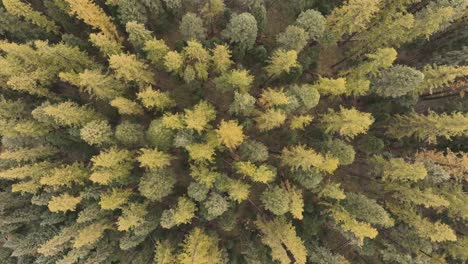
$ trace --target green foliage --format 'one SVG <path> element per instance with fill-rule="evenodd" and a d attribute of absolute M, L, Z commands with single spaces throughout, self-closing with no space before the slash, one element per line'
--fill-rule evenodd
<path fill-rule="evenodd" d="M 308 9 L 308 10 L 301 12 L 296 20 L 295 24 L 299 27 L 304 29 L 308 35 L 308 39 L 314 40 L 316 41 L 321 39 L 325 29 L 326 23 L 325 19 L 321 13 L 317 11 L 312 9 Z"/>
<path fill-rule="evenodd" d="M 179 26 L 179 30 L 185 40 L 198 40 L 200 41 L 205 39 L 206 37 L 206 30 L 203 26 L 203 21 L 196 14 L 192 13 L 186 13 L 182 18 L 182 19 Z"/>
<path fill-rule="evenodd" d="M 126 23 L 125 28 L 126 26 L 126 31 L 129 35 L 128 39 L 137 50 L 141 50 L 147 41 L 150 41 L 152 38 L 152 32 L 146 29 L 144 25 L 136 22 L 135 21 L 131 21 Z"/>
<path fill-rule="evenodd" d="M 180 197 L 177 202 L 176 207 L 163 211 L 161 218 L 161 223 L 160 223 L 162 227 L 168 229 L 183 224 L 187 224 L 191 222 L 191 220 L 195 215 L 197 208 L 194 202 L 189 199 L 185 197 Z"/>
<path fill-rule="evenodd" d="M 334 140 L 329 142 L 328 142 L 326 147 L 330 155 L 334 156 L 335 157 L 339 160 L 339 164 L 342 165 L 349 165 L 353 163 L 355 158 L 356 154 L 352 146 L 345 143 L 344 141 L 340 140 Z"/>
<path fill-rule="evenodd" d="M 403 96 L 414 91 L 424 79 L 424 75 L 420 72 L 407 66 L 397 65 L 382 71 L 379 76 L 372 84 L 371 90 L 378 95 L 384 97 L 391 97 L 395 98 L 398 97 Z"/>
<path fill-rule="evenodd" d="M 285 30 L 285 31 L 279 34 L 278 33 L 277 40 L 278 44 L 283 48 L 287 50 L 295 50 L 296 52 L 300 52 L 307 44 L 308 37 L 306 32 L 303 28 L 296 26 L 288 26 Z"/>
<path fill-rule="evenodd" d="M 87 143 L 91 145 L 104 145 L 112 142 L 113 132 L 111 126 L 105 121 L 92 121 L 85 125 L 80 131 L 80 137 Z"/>
<path fill-rule="evenodd" d="M 137 146 L 143 143 L 144 139 L 144 131 L 143 127 L 139 124 L 132 123 L 127 121 L 124 121 L 124 122 L 116 126 L 115 131 L 115 137 L 118 141 L 124 145 L 129 146 L 135 145 Z"/>
<path fill-rule="evenodd" d="M 249 140 L 251 141 L 243 141 L 245 142 L 240 145 L 239 151 L 242 158 L 253 162 L 262 162 L 268 159 L 268 149 L 265 145 L 260 142 Z"/>
<path fill-rule="evenodd" d="M 152 201 L 161 201 L 165 197 L 171 194 L 176 181 L 173 174 L 168 171 L 164 170 L 159 170 L 157 171 L 153 171 L 145 173 L 141 178 L 139 184 L 139 190 L 142 195 Z"/>
<path fill-rule="evenodd" d="M 56 24 L 52 21 L 51 21 L 45 16 L 39 12 L 34 10 L 30 5 L 17 0 L 3 0 L 3 4 L 7 11 L 13 15 L 20 17 L 22 17 L 26 20 L 36 25 L 45 29 L 49 32 L 57 32 L 58 28 Z"/>
<path fill-rule="evenodd" d="M 257 22 L 254 16 L 249 13 L 242 13 L 238 15 L 236 14 L 232 16 L 226 28 L 223 32 L 223 36 L 229 39 L 230 43 L 236 44 L 242 49 L 248 49 L 252 48 L 254 44 L 257 37 L 257 33 L 258 29 L 257 26 Z"/>

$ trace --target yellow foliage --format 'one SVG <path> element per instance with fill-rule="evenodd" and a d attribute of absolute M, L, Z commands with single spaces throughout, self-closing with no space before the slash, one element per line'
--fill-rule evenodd
<path fill-rule="evenodd" d="M 264 106 L 266 107 L 279 106 L 286 105 L 290 103 L 290 99 L 282 89 L 280 90 L 274 90 L 270 88 L 266 88 L 268 89 L 263 90 L 260 98 L 259 99 L 259 103 Z"/>
<path fill-rule="evenodd" d="M 285 73 L 289 73 L 291 69 L 298 66 L 297 59 L 297 52 L 293 50 L 291 50 L 287 51 L 282 49 L 277 49 L 279 50 L 275 50 L 269 61 L 269 64 L 265 69 L 268 74 L 269 75 L 274 76 L 278 76 L 284 72 Z"/>
<path fill-rule="evenodd" d="M 234 149 L 243 142 L 245 137 L 242 130 L 243 127 L 239 125 L 237 121 L 229 120 L 231 121 L 225 121 L 223 120 L 219 126 L 220 127 L 216 130 L 221 140 L 222 144 L 224 144 L 227 148 L 232 149 Z"/>
<path fill-rule="evenodd" d="M 24 19 L 36 25 L 45 29 L 49 32 L 57 33 L 59 29 L 57 25 L 39 12 L 32 9 L 29 3 L 25 3 L 21 1 L 17 0 L 3 0 L 3 4 L 6 10 L 13 15 L 21 17 L 24 17 Z"/>
<path fill-rule="evenodd" d="M 276 176 L 276 171 L 272 170 L 272 169 L 265 165 L 261 165 L 258 167 L 254 164 L 249 161 L 239 161 L 241 162 L 236 162 L 234 165 L 236 169 L 237 173 L 249 176 L 253 181 L 257 182 L 266 183 L 270 182 L 274 180 Z"/>
<path fill-rule="evenodd" d="M 331 79 L 327 78 L 319 78 L 319 83 L 314 85 L 313 87 L 314 87 L 318 90 L 320 94 L 335 95 L 335 96 L 340 95 L 346 93 L 346 79 L 344 78 Z"/>
<path fill-rule="evenodd" d="M 100 205 L 102 209 L 109 210 L 117 209 L 128 202 L 128 200 L 132 193 L 132 189 L 113 189 L 112 192 L 104 194 L 101 195 L 99 205 Z"/>
<path fill-rule="evenodd" d="M 162 123 L 164 127 L 172 129 L 180 129 L 184 127 L 185 126 L 183 117 L 182 115 L 178 113 L 174 114 L 170 113 L 165 113 L 163 117 L 162 118 Z"/>
<path fill-rule="evenodd" d="M 48 205 L 49 211 L 54 212 L 61 212 L 74 211 L 76 210 L 76 206 L 80 203 L 82 198 L 80 197 L 76 197 L 72 196 L 67 193 L 64 193 L 59 196 L 55 196 L 49 201 Z"/>
<path fill-rule="evenodd" d="M 293 116 L 291 120 L 290 127 L 291 129 L 295 129 L 304 130 L 304 128 L 312 122 L 313 118 L 311 115 L 300 115 L 298 116 Z"/>
<path fill-rule="evenodd" d="M 227 71 L 233 63 L 231 59 L 231 53 L 227 46 L 225 45 L 216 45 L 214 49 L 212 49 L 212 59 L 214 71 L 218 73 L 223 73 Z M 206 2 L 205 7 L 209 4 L 207 3 Z"/>
<path fill-rule="evenodd" d="M 300 169 L 305 170 L 309 170 L 315 168 L 329 173 L 333 173 L 337 168 L 339 163 L 338 159 L 328 155 L 323 155 L 316 152 L 312 149 L 306 149 L 303 145 L 298 145 L 293 147 L 288 148 L 284 148 L 281 155 L 281 160 L 283 165 L 288 166 L 295 170 Z"/>
<path fill-rule="evenodd" d="M 154 90 L 150 87 L 149 87 L 144 90 L 138 93 L 137 95 L 140 100 L 141 100 L 143 105 L 147 108 L 154 108 L 161 111 L 167 108 L 171 107 L 175 105 L 175 101 L 170 97 L 168 92 L 162 92 L 159 90 Z"/>
<path fill-rule="evenodd" d="M 70 9 L 69 13 L 72 15 L 75 15 L 81 19 L 87 24 L 93 27 L 102 31 L 107 36 L 116 40 L 119 40 L 119 36 L 117 30 L 115 26 L 111 21 L 111 20 L 99 6 L 95 4 L 90 0 L 65 0 L 69 5 Z"/>
<path fill-rule="evenodd" d="M 205 101 L 201 101 L 191 109 L 186 109 L 184 118 L 187 128 L 192 129 L 200 133 L 207 128 L 209 122 L 216 118 L 216 111 L 213 106 Z"/>
<path fill-rule="evenodd" d="M 93 244 L 99 240 L 102 236 L 103 235 L 105 230 L 111 228 L 109 227 L 111 226 L 103 221 L 99 221 L 101 222 L 96 222 L 82 228 L 80 230 L 74 240 L 73 245 L 74 248 L 81 248 L 81 247 Z"/>
<path fill-rule="evenodd" d="M 265 111 L 267 112 L 262 112 L 256 117 L 255 118 L 256 123 L 257 121 L 257 126 L 260 131 L 266 131 L 279 127 L 284 123 L 286 119 L 286 115 L 284 111 L 271 108 L 267 110 Z"/>
<path fill-rule="evenodd" d="M 143 109 L 138 103 L 123 97 L 117 97 L 110 102 L 110 105 L 116 108 L 117 108 L 118 111 L 120 115 L 141 115 L 145 114 Z"/>
<path fill-rule="evenodd" d="M 378 231 L 370 225 L 368 223 L 362 222 L 357 221 L 354 217 L 342 208 L 337 208 L 332 210 L 331 208 L 330 213 L 332 217 L 340 226 L 344 230 L 352 233 L 362 242 L 366 238 L 374 238 L 378 235 Z"/>
<path fill-rule="evenodd" d="M 140 149 L 140 154 L 137 158 L 137 162 L 138 160 L 140 162 L 140 166 L 143 167 L 147 168 L 150 170 L 155 170 L 162 169 L 170 165 L 171 160 L 171 156 L 170 155 L 156 149 Z"/>
<path fill-rule="evenodd" d="M 262 234 L 261 239 L 262 243 L 268 246 L 271 250 L 271 255 L 272 259 L 282 264 L 290 264 L 294 260 L 296 264 L 305 264 L 307 260 L 307 252 L 303 242 L 300 237 L 297 236 L 294 226 L 283 217 L 278 217 L 271 221 L 265 221 L 259 218 L 255 222 L 256 227 L 260 230 Z"/>

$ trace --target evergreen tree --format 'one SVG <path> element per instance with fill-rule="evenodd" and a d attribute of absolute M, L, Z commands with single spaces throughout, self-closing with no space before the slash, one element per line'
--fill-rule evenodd
<path fill-rule="evenodd" d="M 394 97 L 392 98 L 403 96 L 414 91 L 415 87 L 418 87 L 423 80 L 425 76 L 420 72 L 409 67 L 405 66 L 398 65 L 387 69 L 381 72 L 379 78 L 375 80 L 372 84 L 372 91 L 377 94 L 384 97 Z"/>
<path fill-rule="evenodd" d="M 223 36 L 229 39 L 230 43 L 234 43 L 238 45 L 240 49 L 244 50 L 251 49 L 254 45 L 257 35 L 258 28 L 257 27 L 257 22 L 254 16 L 249 13 L 244 13 L 237 15 L 237 14 L 232 16 L 226 28 L 223 32 Z"/>
<path fill-rule="evenodd" d="M 206 30 L 203 26 L 203 21 L 196 14 L 192 13 L 188 13 L 183 16 L 179 26 L 179 30 L 185 40 L 198 40 L 200 41 L 205 39 L 206 37 Z"/>
<path fill-rule="evenodd" d="M 306 45 L 307 44 L 308 36 L 306 32 L 303 28 L 296 26 L 288 26 L 284 32 L 280 33 L 277 37 L 277 41 L 279 45 L 283 48 L 287 50 L 295 50 L 296 52 L 300 52 Z"/>

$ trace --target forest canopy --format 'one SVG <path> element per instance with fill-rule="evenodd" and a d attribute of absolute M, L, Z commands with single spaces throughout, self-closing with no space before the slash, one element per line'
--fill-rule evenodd
<path fill-rule="evenodd" d="M 1 0 L 0 11 L 0 263 L 43 264 L 105 263 L 162 264 L 270 263 L 289 264 L 395 263 L 399 264 L 468 263 L 468 99 L 468 0 Z"/>

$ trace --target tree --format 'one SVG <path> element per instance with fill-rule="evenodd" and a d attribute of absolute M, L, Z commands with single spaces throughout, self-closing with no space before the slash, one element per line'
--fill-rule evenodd
<path fill-rule="evenodd" d="M 216 116 L 216 112 L 213 107 L 213 106 L 208 103 L 204 101 L 201 101 L 191 109 L 186 109 L 184 119 L 185 119 L 186 127 L 189 129 L 193 129 L 197 132 L 200 133 L 207 128 L 209 122 L 213 120 Z"/>
<path fill-rule="evenodd" d="M 129 35 L 128 39 L 132 45 L 133 45 L 136 50 L 140 50 L 144 47 L 146 42 L 151 40 L 152 38 L 152 32 L 146 29 L 144 25 L 145 24 L 141 24 L 134 21 L 131 21 L 126 23 L 125 27 L 126 31 Z"/>
<path fill-rule="evenodd" d="M 175 208 L 165 210 L 162 214 L 161 219 L 161 223 L 160 223 L 162 227 L 168 229 L 183 224 L 187 224 L 191 222 L 191 220 L 195 215 L 197 208 L 194 202 L 189 199 L 185 197 L 180 197 Z"/>
<path fill-rule="evenodd" d="M 224 0 L 208 0 L 204 5 L 200 11 L 202 17 L 206 19 L 208 24 L 213 24 L 213 22 L 216 18 L 217 17 L 221 15 L 225 9 L 225 7 Z"/>
<path fill-rule="evenodd" d="M 321 94 L 324 95 L 326 94 L 338 96 L 337 95 L 345 94 L 347 92 L 346 89 L 346 79 L 344 78 L 333 79 L 325 78 L 320 78 L 318 83 L 312 86 Z"/>
<path fill-rule="evenodd" d="M 370 81 L 366 79 L 368 75 L 373 76 L 377 74 L 379 70 L 381 70 L 390 67 L 397 57 L 397 53 L 395 49 L 391 48 L 382 48 L 373 53 L 365 55 L 369 60 L 362 63 L 356 67 L 351 70 L 348 70 L 341 73 L 342 76 L 346 76 L 347 82 L 347 86 L 348 90 L 347 94 L 364 95 L 368 93 L 370 86 Z"/>
<path fill-rule="evenodd" d="M 350 214 L 342 208 L 335 209 L 331 209 L 330 212 L 331 216 L 336 222 L 340 228 L 347 232 L 351 232 L 361 243 L 365 238 L 374 238 L 378 235 L 378 231 L 366 222 L 361 222 L 357 220 Z"/>
<path fill-rule="evenodd" d="M 271 212 L 276 215 L 282 215 L 288 212 L 290 208 L 290 202 L 288 198 L 287 200 L 288 194 L 287 190 L 284 189 L 279 187 L 280 186 L 276 186 L 271 189 L 268 189 L 263 192 L 261 198 L 264 207 Z"/>
<path fill-rule="evenodd" d="M 227 148 L 232 149 L 234 149 L 244 141 L 244 137 L 245 137 L 242 130 L 242 126 L 238 125 L 237 121 L 229 120 L 231 121 L 225 121 L 223 120 L 220 125 L 217 131 L 223 145 L 224 144 Z"/>
<path fill-rule="evenodd" d="M 117 141 L 124 145 L 129 146 L 135 145 L 137 146 L 144 143 L 144 136 L 145 138 L 143 126 L 139 125 L 141 124 L 134 123 L 127 121 L 125 121 L 115 127 L 115 137 Z"/>
<path fill-rule="evenodd" d="M 290 127 L 292 129 L 304 130 L 306 126 L 307 126 L 312 122 L 313 118 L 311 115 L 300 115 L 298 116 L 293 116 L 291 120 Z"/>
<path fill-rule="evenodd" d="M 89 0 L 63 0 L 68 3 L 69 7 L 69 13 L 76 16 L 81 19 L 87 24 L 96 29 L 98 29 L 108 36 L 117 40 L 120 38 L 117 30 L 115 26 L 110 19 L 101 8 Z"/>
<path fill-rule="evenodd" d="M 160 151 L 156 149 L 140 149 L 140 154 L 136 159 L 140 164 L 140 166 L 148 169 L 151 171 L 156 171 L 162 169 L 163 169 L 169 165 L 170 165 L 171 158 L 170 155 Z"/>
<path fill-rule="evenodd" d="M 112 210 L 120 208 L 129 201 L 129 197 L 131 196 L 132 192 L 131 190 L 127 189 L 112 189 L 112 191 L 108 193 L 105 193 L 101 195 L 99 204 L 102 209 L 108 210 Z"/>
<path fill-rule="evenodd" d="M 123 47 L 119 42 L 112 38 L 101 32 L 99 33 L 93 33 L 89 35 L 89 39 L 92 44 L 100 49 L 100 50 L 104 55 L 109 57 L 109 56 L 118 54 L 122 53 L 123 49 Z"/>
<path fill-rule="evenodd" d="M 24 17 L 24 19 L 44 29 L 49 32 L 57 33 L 59 29 L 57 25 L 52 21 L 51 21 L 45 16 L 39 12 L 32 9 L 30 5 L 17 0 L 3 0 L 3 4 L 6 10 L 13 15 L 20 17 Z"/>
<path fill-rule="evenodd" d="M 109 61 L 110 67 L 114 70 L 117 77 L 125 81 L 134 81 L 141 86 L 144 86 L 148 84 L 154 84 L 154 76 L 152 72 L 148 70 L 148 65 L 141 61 L 137 59 L 135 55 L 123 54 L 119 54 L 110 56 Z"/>
<path fill-rule="evenodd" d="M 261 219 L 257 219 L 255 222 L 256 227 L 262 232 L 261 241 L 271 249 L 271 255 L 272 259 L 283 264 L 291 263 L 291 258 L 288 252 L 290 252 L 296 263 L 306 263 L 307 252 L 302 240 L 298 237 L 292 224 L 282 217 L 278 217 L 271 221 L 265 221 Z"/>
<path fill-rule="evenodd" d="M 304 84 L 302 85 L 293 85 L 290 89 L 292 94 L 296 97 L 299 104 L 298 108 L 297 110 L 302 113 L 306 113 L 307 112 L 313 108 L 318 104 L 320 99 L 320 95 L 316 88 L 312 85 Z"/>
<path fill-rule="evenodd" d="M 438 114 L 430 111 L 428 115 L 424 115 L 413 112 L 406 115 L 397 115 L 393 121 L 388 127 L 386 133 L 391 137 L 398 139 L 405 137 L 414 137 L 420 140 L 426 141 L 430 143 L 434 143 L 437 141 L 437 137 L 443 137 L 450 140 L 452 137 L 466 135 L 468 132 L 468 117 L 461 113 L 445 114 L 447 113 Z"/>
<path fill-rule="evenodd" d="M 372 82 L 372 86 L 371 90 L 378 95 L 384 97 L 392 97 L 394 98 L 406 95 L 414 91 L 424 79 L 424 75 L 421 72 L 406 66 L 398 65 L 384 70 L 380 73 L 379 77 Z"/>
<path fill-rule="evenodd" d="M 111 127 L 107 121 L 91 121 L 84 126 L 80 131 L 80 137 L 87 143 L 91 145 L 103 145 L 108 144 L 112 142 L 113 132 Z"/>
<path fill-rule="evenodd" d="M 205 218 L 209 221 L 210 221 L 221 216 L 222 214 L 228 210 L 229 204 L 227 200 L 222 196 L 219 194 L 215 193 L 211 193 L 209 197 L 203 202 L 203 210 Z"/>
<path fill-rule="evenodd" d="M 136 116 L 144 114 L 144 110 L 141 105 L 138 104 L 138 103 L 123 97 L 117 97 L 110 102 L 110 105 L 116 108 L 117 108 L 118 111 L 120 115 L 136 115 Z"/>
<path fill-rule="evenodd" d="M 34 109 L 39 117 L 39 113 L 53 120 L 56 125 L 62 126 L 81 127 L 92 121 L 100 120 L 100 116 L 91 109 L 85 106 L 80 106 L 73 102 L 64 102 L 59 104 L 53 105 L 47 105 Z"/>
<path fill-rule="evenodd" d="M 308 36 L 308 39 L 312 40 L 317 41 L 321 39 L 325 29 L 326 23 L 325 19 L 321 13 L 317 11 L 312 9 L 308 9 L 308 10 L 301 12 L 296 20 L 295 25 L 305 30 Z"/>
<path fill-rule="evenodd" d="M 173 175 L 169 172 L 165 170 L 158 170 L 145 173 L 140 180 L 139 185 L 139 190 L 142 195 L 152 201 L 161 201 L 165 197 L 171 194 L 173 190 L 176 180 Z"/>
<path fill-rule="evenodd" d="M 281 161 L 284 166 L 287 166 L 294 170 L 302 169 L 303 170 L 310 170 L 316 168 L 321 171 L 332 173 L 338 166 L 338 159 L 335 158 L 328 155 L 323 155 L 316 152 L 312 149 L 308 149 L 301 145 L 300 145 L 289 148 L 283 148 L 281 155 Z"/>
<path fill-rule="evenodd" d="M 331 14 L 326 17 L 327 25 L 327 29 L 331 31 L 334 39 L 340 40 L 344 34 L 351 34 L 362 31 L 367 28 L 369 24 L 375 13 L 379 12 L 379 1 L 375 0 L 349 0 L 339 8 L 335 8 Z"/>
<path fill-rule="evenodd" d="M 203 21 L 196 14 L 192 13 L 188 12 L 190 13 L 187 13 L 183 16 L 179 26 L 179 30 L 185 40 L 198 40 L 200 41 L 205 39 L 206 37 L 206 30 L 203 26 Z"/>
<path fill-rule="evenodd" d="M 154 108 L 161 111 L 167 108 L 169 108 L 175 105 L 175 101 L 171 98 L 168 92 L 162 92 L 159 90 L 154 90 L 150 87 L 149 87 L 144 90 L 138 93 L 137 96 L 141 101 L 144 107 L 149 108 L 149 109 Z"/>
<path fill-rule="evenodd" d="M 248 93 L 252 85 L 254 78 L 247 70 L 238 70 L 234 69 L 229 72 L 225 72 L 219 77 L 214 80 L 216 87 L 223 92 L 236 91 L 243 94 Z"/>
<path fill-rule="evenodd" d="M 63 195 L 51 197 L 53 198 L 48 202 L 48 207 L 51 212 L 60 212 L 75 211 L 76 209 L 77 204 L 79 204 L 82 198 L 80 197 L 74 197 L 68 194 L 69 193 L 64 193 Z"/>
<path fill-rule="evenodd" d="M 230 112 L 236 115 L 240 115 L 249 116 L 252 111 L 254 110 L 255 98 L 250 95 L 251 94 L 245 93 L 240 93 L 236 92 L 234 92 L 234 99 L 232 103 L 229 108 Z"/>
<path fill-rule="evenodd" d="M 282 49 L 277 49 L 279 50 L 275 50 L 269 61 L 269 64 L 265 69 L 268 75 L 275 77 L 276 77 L 283 73 L 288 73 L 290 72 L 292 68 L 294 68 L 298 66 L 297 61 L 297 52 L 293 50 L 291 50 L 287 51 Z"/>
<path fill-rule="evenodd" d="M 416 182 L 416 181 L 424 179 L 427 175 L 427 171 L 422 163 L 417 163 L 411 164 L 406 162 L 401 158 L 393 158 L 387 161 L 381 158 L 378 158 L 378 162 L 381 172 L 383 180 L 388 181 L 412 181 Z"/>
<path fill-rule="evenodd" d="M 284 106 L 290 104 L 291 100 L 291 99 L 282 89 L 280 90 L 274 90 L 270 88 L 268 88 L 263 90 L 261 95 L 259 99 L 258 100 L 259 104 L 265 107 Z"/>
<path fill-rule="evenodd" d="M 177 261 L 182 264 L 195 263 L 205 264 L 212 263 L 217 264 L 222 263 L 222 251 L 218 247 L 218 240 L 217 238 L 207 234 L 199 228 L 195 228 L 187 235 L 182 244 L 182 252 L 177 255 Z"/>
<path fill-rule="evenodd" d="M 326 133 L 338 133 L 347 139 L 351 139 L 360 134 L 366 133 L 369 128 L 373 123 L 374 119 L 370 113 L 366 113 L 360 112 L 354 108 L 346 109 L 340 106 L 340 112 L 336 112 L 332 110 L 328 110 L 330 112 L 322 117 L 321 122 L 325 129 Z"/>
<path fill-rule="evenodd" d="M 146 132 L 146 138 L 149 143 L 154 147 L 162 150 L 166 150 L 170 148 L 174 141 L 174 134 L 172 130 L 164 126 L 163 120 L 157 119 L 156 119 L 152 121 L 151 122 Z"/>
<path fill-rule="evenodd" d="M 385 227 L 390 227 L 394 225 L 394 221 L 382 206 L 381 206 L 374 200 L 368 198 L 364 195 L 355 193 L 347 193 L 344 202 L 344 207 L 346 211 L 353 215 L 357 218 L 371 224 L 378 225 Z"/>
<path fill-rule="evenodd" d="M 256 123 L 257 121 L 257 126 L 260 131 L 268 131 L 275 128 L 279 127 L 285 122 L 286 118 L 286 114 L 281 110 L 276 110 L 272 108 L 271 108 L 263 112 L 261 112 L 255 119 Z"/>
<path fill-rule="evenodd" d="M 127 150 L 120 150 L 116 148 L 111 148 L 106 151 L 103 151 L 98 155 L 90 159 L 93 163 L 92 169 L 92 173 L 89 179 L 94 182 L 100 184 L 106 185 L 116 180 L 124 179 L 130 175 L 130 171 L 132 167 L 132 160 L 131 153 Z"/>
<path fill-rule="evenodd" d="M 345 143 L 344 141 L 340 140 L 332 140 L 334 141 L 329 141 L 326 146 L 327 151 L 328 150 L 329 154 L 335 157 L 339 160 L 339 164 L 342 165 L 349 165 L 353 163 L 356 155 L 356 153 L 351 145 Z"/>
<path fill-rule="evenodd" d="M 156 39 L 147 40 L 144 44 L 143 50 L 146 52 L 146 57 L 152 64 L 161 69 L 165 68 L 164 67 L 164 59 L 170 50 L 170 49 L 167 45 L 164 40 L 160 40 Z"/>
<path fill-rule="evenodd" d="M 238 15 L 236 14 L 232 16 L 225 30 L 222 32 L 223 36 L 229 39 L 230 43 L 234 43 L 238 45 L 241 50 L 246 50 L 250 49 L 254 46 L 257 35 L 258 28 L 257 27 L 257 23 L 254 16 L 249 13 L 242 13 Z"/>
<path fill-rule="evenodd" d="M 63 81 L 66 81 L 76 86 L 99 99 L 103 99 L 110 100 L 121 95 L 125 92 L 125 88 L 123 84 L 117 80 L 111 75 L 103 75 L 100 71 L 96 70 L 86 70 L 83 72 L 78 74 L 72 73 L 60 73 L 59 76 Z"/>
<path fill-rule="evenodd" d="M 419 93 L 422 93 L 428 91 L 431 93 L 437 89 L 446 87 L 458 78 L 464 76 L 468 75 L 468 67 L 464 66 L 459 67 L 453 66 L 447 66 L 441 65 L 443 66 L 427 66 L 423 68 L 424 79 L 416 88 Z"/>
<path fill-rule="evenodd" d="M 235 163 L 235 168 L 237 173 L 248 176 L 254 181 L 257 182 L 266 183 L 270 182 L 274 180 L 276 176 L 276 169 L 273 167 L 265 165 L 261 165 L 257 167 L 257 166 L 249 161 L 240 161 Z"/>
<path fill-rule="evenodd" d="M 293 26 L 288 26 L 285 31 L 277 35 L 277 41 L 278 43 L 281 47 L 282 48 L 286 50 L 296 50 L 294 51 L 299 52 L 307 45 L 308 37 L 308 36 L 306 32 L 303 28 L 296 26 L 291 25 Z"/>
<path fill-rule="evenodd" d="M 266 146 L 260 142 L 253 140 L 247 140 L 249 141 L 245 141 L 240 145 L 239 149 L 240 155 L 242 159 L 247 160 L 254 162 L 261 162 L 267 160 L 269 155 L 267 146 Z"/>
<path fill-rule="evenodd" d="M 212 56 L 213 68 L 215 72 L 220 73 L 224 73 L 230 68 L 233 63 L 231 59 L 231 52 L 227 46 L 225 45 L 216 45 L 212 50 Z M 216 1 L 218 0 L 213 0 Z"/>

